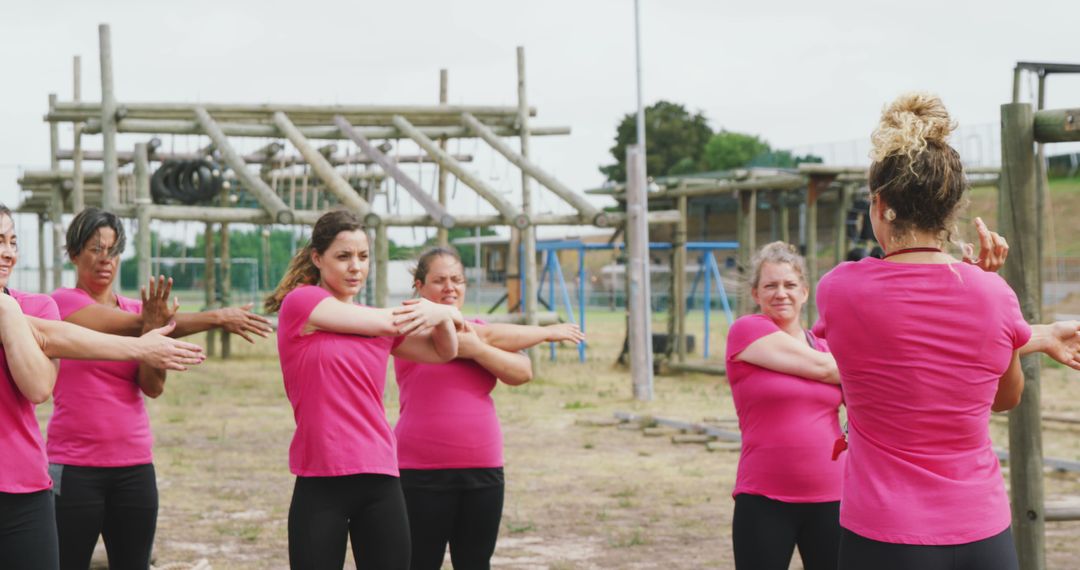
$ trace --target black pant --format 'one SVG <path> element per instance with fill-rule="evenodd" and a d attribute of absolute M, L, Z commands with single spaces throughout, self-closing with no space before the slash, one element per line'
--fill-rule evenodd
<path fill-rule="evenodd" d="M 735 508 L 733 518 L 733 543 L 736 568 L 742 570 L 787 570 L 796 545 L 806 570 L 836 570 L 840 538 L 839 515 L 839 502 L 813 503 L 788 503 L 767 498 L 759 495 L 740 494 L 735 497 Z"/>
<path fill-rule="evenodd" d="M 0 567 L 12 570 L 54 570 L 59 568 L 57 537 L 52 490 L 46 490 L 30 493 L 0 493 Z"/>
<path fill-rule="evenodd" d="M 291 568 L 308 570 L 341 569 L 344 565 L 347 539 L 351 539 L 354 559 L 359 569 L 387 569 L 408 570 L 410 557 L 409 524 L 399 479 L 393 476 L 373 474 L 357 474 L 337 477 L 297 477 L 288 518 L 289 556 Z"/>
<path fill-rule="evenodd" d="M 503 507 L 505 485 L 501 483 L 477 488 L 437 489 L 408 486 L 404 487 L 412 539 L 412 570 L 436 570 L 441 569 L 448 543 L 450 548 L 451 561 L 455 570 L 487 570 L 496 545 Z"/>
<path fill-rule="evenodd" d="M 876 570 L 1018 570 L 1019 566 L 1010 528 L 990 538 L 970 543 L 955 545 L 912 545 L 881 542 L 866 538 L 843 528 L 840 545 L 840 570 L 858 570 L 869 568 Z"/>
<path fill-rule="evenodd" d="M 50 469 L 54 484 L 61 567 L 66 570 L 87 570 L 100 534 L 104 539 L 110 570 L 145 570 L 149 567 L 155 533 L 159 503 L 154 466 L 150 464 L 122 467 L 91 467 L 51 464 Z"/>

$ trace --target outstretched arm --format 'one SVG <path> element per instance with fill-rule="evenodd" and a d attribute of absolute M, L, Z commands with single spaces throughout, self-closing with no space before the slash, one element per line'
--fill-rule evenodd
<path fill-rule="evenodd" d="M 584 341 L 585 337 L 576 324 L 562 323 L 545 326 L 538 326 L 496 323 L 482 325 L 476 325 L 476 332 L 482 341 L 494 347 L 505 351 L 514 352 L 527 349 L 544 342 L 554 342 L 567 341 L 578 344 Z"/>
<path fill-rule="evenodd" d="M 782 331 L 777 331 L 757 339 L 738 354 L 734 359 L 779 372 L 831 384 L 840 384 L 840 376 L 835 360 L 831 354 L 815 350 L 805 343 Z"/>
<path fill-rule="evenodd" d="M 1000 378 L 999 383 L 991 409 L 995 412 L 1007 411 L 1016 407 L 1020 402 L 1024 386 L 1024 378 L 1018 351 L 1014 351 L 1010 365 L 1004 375 Z"/>
<path fill-rule="evenodd" d="M 30 336 L 35 339 L 40 348 L 47 357 L 56 359 L 125 361 L 136 360 L 161 368 L 172 370 L 186 370 L 188 365 L 200 364 L 204 359 L 201 346 L 163 336 L 171 331 L 171 327 L 164 327 L 150 332 L 140 337 L 130 337 L 105 334 L 67 322 L 26 317 L 33 330 Z"/>
<path fill-rule="evenodd" d="M 15 385 L 28 400 L 35 404 L 44 403 L 51 395 L 58 371 L 58 363 L 45 354 L 39 343 L 41 337 L 34 332 L 27 317 L 23 313 L 17 301 L 9 295 L 0 293 L 0 340 L 3 344 L 8 367 Z"/>
<path fill-rule="evenodd" d="M 1055 360 L 1080 371 L 1080 321 L 1073 320 L 1071 321 L 1060 321 L 1049 324 L 1031 326 L 1032 332 L 1031 340 L 1019 349 L 1019 355 L 1023 356 L 1036 352 L 1043 352 Z"/>

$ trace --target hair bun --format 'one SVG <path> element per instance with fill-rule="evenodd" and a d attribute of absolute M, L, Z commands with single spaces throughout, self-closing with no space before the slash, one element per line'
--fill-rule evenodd
<path fill-rule="evenodd" d="M 949 135 L 956 127 L 940 98 L 932 94 L 921 92 L 904 93 L 884 108 L 878 125 L 871 137 L 871 158 L 875 161 L 880 161 L 889 156 L 905 153 L 912 160 L 932 143 L 945 144 Z"/>

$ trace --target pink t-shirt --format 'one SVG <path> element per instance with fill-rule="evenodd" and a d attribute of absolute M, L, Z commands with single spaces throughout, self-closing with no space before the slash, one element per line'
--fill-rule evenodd
<path fill-rule="evenodd" d="M 1028 342 L 1032 331 L 1023 318 L 1015 294 L 1000 276 L 967 264 L 903 264 L 868 258 L 856 263 L 843 263 L 821 279 L 817 293 L 820 316 L 814 331 L 826 338 L 840 368 L 849 420 L 849 449 L 844 478 L 840 525 L 864 537 L 890 543 L 936 545 L 964 544 L 991 537 L 1005 530 L 1010 524 L 1009 502 L 989 434 L 990 407 L 1002 375 L 1009 366 L 1013 351 Z"/>
<path fill-rule="evenodd" d="M 306 477 L 335 476 L 365 473 L 398 475 L 395 439 L 386 417 L 383 401 L 386 371 L 390 352 L 401 342 L 402 337 L 373 337 L 318 331 L 305 335 L 301 334 L 315 306 L 332 295 L 326 289 L 308 285 L 292 290 L 283 300 L 279 315 L 278 348 L 286 392 L 294 411 L 296 427 L 289 454 L 290 469 L 293 474 Z"/>
<path fill-rule="evenodd" d="M 19 390 L 12 377 L 4 348 L 0 345 L 0 455 L 2 463 L 0 470 L 0 493 L 32 493 L 51 488 L 51 481 L 47 471 L 48 464 L 41 432 L 34 411 L 34 406 Z M 59 320 L 56 304 L 46 295 L 24 293 L 8 288 L 9 294 L 18 302 L 24 314 L 42 319 Z"/>
<path fill-rule="evenodd" d="M 114 467 L 151 464 L 153 438 L 142 392 L 137 383 L 139 365 L 137 361 L 97 361 L 64 359 L 61 364 L 54 393 L 54 410 L 48 425 L 47 451 L 51 463 L 95 467 Z M 51 293 L 63 320 L 80 310 L 96 303 L 87 292 L 77 288 L 61 288 Z M 119 310 L 140 315 L 142 308 L 141 301 L 116 295 Z"/>
<path fill-rule="evenodd" d="M 840 433 L 838 410 L 843 398 L 839 386 L 774 371 L 735 359 L 743 350 L 762 337 L 782 330 L 766 315 L 754 314 L 739 318 L 728 331 L 726 353 L 726 368 L 743 438 L 741 453 L 733 496 L 746 493 L 794 503 L 830 502 L 839 500 L 844 457 L 837 461 L 832 460 L 832 448 Z M 825 342 L 812 336 L 815 350 L 828 352 Z"/>
<path fill-rule="evenodd" d="M 503 436 L 491 394 L 497 383 L 496 376 L 471 359 L 456 359 L 444 364 L 429 364 L 394 358 L 395 371 L 400 390 L 400 418 L 394 429 L 398 444 L 398 467 L 405 469 L 435 469 L 490 468 L 503 466 Z"/>

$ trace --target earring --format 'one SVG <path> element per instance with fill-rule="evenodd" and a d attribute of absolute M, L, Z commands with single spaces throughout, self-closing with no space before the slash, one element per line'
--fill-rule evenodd
<path fill-rule="evenodd" d="M 884 218 L 888 221 L 894 221 L 896 218 L 896 213 L 893 209 L 889 208 L 885 211 L 884 216 Z"/>

